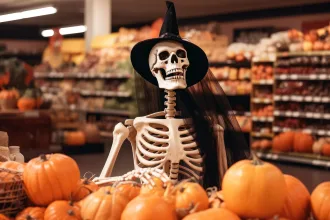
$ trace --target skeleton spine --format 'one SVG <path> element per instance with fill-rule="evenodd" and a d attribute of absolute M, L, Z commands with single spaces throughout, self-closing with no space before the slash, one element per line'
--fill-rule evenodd
<path fill-rule="evenodd" d="M 179 167 L 179 163 L 171 163 L 170 172 L 170 176 L 169 176 L 172 181 L 176 182 L 178 179 Z"/>
<path fill-rule="evenodd" d="M 165 118 L 170 119 L 168 118 L 173 118 L 175 117 L 176 109 L 175 110 L 176 102 L 176 92 L 171 90 L 166 90 L 164 91 L 168 94 L 164 97 L 168 100 L 164 103 L 166 107 L 165 110 L 165 114 L 166 112 Z"/>

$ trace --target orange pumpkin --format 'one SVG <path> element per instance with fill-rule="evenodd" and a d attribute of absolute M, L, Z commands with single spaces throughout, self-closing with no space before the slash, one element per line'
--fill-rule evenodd
<path fill-rule="evenodd" d="M 72 200 L 75 201 L 79 201 L 83 199 L 90 194 L 94 192 L 99 188 L 97 184 L 96 184 L 92 181 L 89 179 L 85 178 L 80 180 L 79 181 L 75 189 L 72 194 Z"/>
<path fill-rule="evenodd" d="M 294 141 L 293 148 L 295 152 L 299 152 L 312 153 L 313 151 L 313 145 L 314 141 L 313 137 L 309 134 L 303 133 L 296 133 L 294 137 Z"/>
<path fill-rule="evenodd" d="M 187 182 L 183 182 L 178 184 L 176 188 L 177 188 L 175 195 L 175 204 L 177 212 L 182 217 L 186 216 L 192 209 L 196 212 L 201 211 L 207 209 L 209 204 L 207 192 L 197 183 Z"/>
<path fill-rule="evenodd" d="M 300 220 L 307 220 L 310 212 L 310 194 L 306 187 L 305 186 L 301 181 L 294 177 L 289 175 L 284 175 L 285 180 L 287 188 L 287 194 L 284 205 L 280 214 L 281 217 L 285 217 L 289 219 Z"/>
<path fill-rule="evenodd" d="M 93 220 L 106 219 L 116 220 L 120 220 L 121 215 L 126 205 L 128 204 L 129 200 L 125 195 L 109 186 L 105 186 L 107 187 L 102 187 L 98 190 L 87 197 L 81 202 L 81 215 L 83 219 Z"/>
<path fill-rule="evenodd" d="M 273 151 L 284 152 L 288 152 L 292 151 L 294 139 L 295 133 L 293 132 L 284 132 L 286 133 L 282 133 L 274 137 L 273 144 Z"/>
<path fill-rule="evenodd" d="M 121 216 L 121 220 L 156 220 L 154 219 L 161 220 L 176 220 L 177 218 L 175 208 L 172 204 L 168 202 L 162 197 L 157 195 L 148 194 L 144 194 L 138 196 L 128 203 L 126 207 Z"/>
<path fill-rule="evenodd" d="M 322 154 L 326 156 L 330 156 L 330 144 L 328 143 L 326 143 L 322 145 Z"/>
<path fill-rule="evenodd" d="M 69 132 L 65 132 L 64 135 L 64 141 L 66 145 L 73 146 L 80 146 L 85 144 L 86 142 L 86 138 L 84 132 L 80 131 L 73 131 Z"/>
<path fill-rule="evenodd" d="M 26 208 L 22 211 L 16 216 L 15 220 L 43 220 L 44 218 L 44 216 L 45 208 L 37 207 L 30 207 Z"/>
<path fill-rule="evenodd" d="M 26 191 L 31 201 L 35 204 L 41 206 L 45 206 L 56 200 L 68 200 L 75 189 L 77 183 L 80 179 L 80 172 L 78 166 L 75 161 L 71 158 L 65 155 L 61 154 L 50 154 L 46 155 L 42 155 L 29 161 L 25 168 L 25 172 L 23 174 L 23 179 L 26 189 Z"/>
<path fill-rule="evenodd" d="M 311 195 L 311 205 L 313 214 L 316 219 L 317 220 L 329 220 L 330 212 L 330 202 L 329 204 L 330 198 L 330 182 L 324 182 L 320 184 L 314 189 L 314 190 Z"/>
<path fill-rule="evenodd" d="M 121 183 L 113 189 L 126 196 L 129 200 L 130 201 L 140 194 L 140 190 L 141 188 L 137 183 L 133 182 L 123 182 Z"/>
<path fill-rule="evenodd" d="M 19 93 L 16 89 L 13 89 L 9 90 L 2 90 L 0 93 L 0 99 L 18 99 L 19 97 Z"/>
<path fill-rule="evenodd" d="M 21 163 L 13 161 L 5 161 L 7 162 L 3 162 L 0 164 L 0 168 L 5 168 L 14 170 L 22 172 L 24 171 L 25 165 Z"/>
<path fill-rule="evenodd" d="M 182 219 L 185 220 L 213 220 L 217 219 L 222 220 L 240 220 L 240 219 L 237 215 L 230 211 L 226 209 L 222 208 L 213 208 L 207 210 L 191 214 Z"/>
<path fill-rule="evenodd" d="M 163 181 L 159 178 L 155 177 L 152 177 L 154 184 L 155 185 L 147 184 L 142 185 L 141 189 L 140 194 L 151 194 L 156 195 L 163 196 L 165 192 L 165 185 Z"/>
<path fill-rule="evenodd" d="M 74 204 L 70 201 L 61 200 L 57 200 L 57 201 L 52 202 L 47 208 L 45 211 L 44 220 L 57 220 L 61 219 L 72 220 L 80 220 L 82 219 L 80 213 L 80 208 Z"/>
<path fill-rule="evenodd" d="M 94 124 L 86 124 L 84 128 L 84 133 L 86 138 L 86 142 L 89 143 L 100 143 L 101 139 L 100 132 L 98 126 Z"/>
<path fill-rule="evenodd" d="M 0 214 L 0 220 L 8 220 L 10 219 L 6 216 L 2 214 Z"/>
<path fill-rule="evenodd" d="M 228 169 L 224 176 L 222 184 L 222 188 L 224 199 L 226 204 L 226 208 L 237 214 L 241 217 L 248 218 L 269 218 L 280 212 L 283 206 L 287 192 L 286 191 L 286 185 L 284 177 L 281 171 L 272 164 L 261 161 L 253 154 L 253 160 L 243 160 L 236 163 Z"/>
<path fill-rule="evenodd" d="M 24 171 L 25 165 L 21 163 L 13 161 L 7 161 L 0 164 L 0 168 L 3 168 L 12 170 L 22 172 Z M 12 179 L 17 177 L 14 173 L 2 172 L 0 172 L 0 179 L 3 181 L 11 181 Z"/>
<path fill-rule="evenodd" d="M 18 109 L 23 111 L 27 110 L 31 110 L 36 108 L 37 102 L 36 104 L 36 99 L 27 97 L 23 97 L 19 99 L 17 103 Z"/>

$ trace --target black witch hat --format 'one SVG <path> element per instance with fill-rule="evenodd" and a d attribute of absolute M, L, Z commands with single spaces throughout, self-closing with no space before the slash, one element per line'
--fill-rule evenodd
<path fill-rule="evenodd" d="M 149 64 L 148 62 L 149 58 L 149 54 L 152 48 L 158 43 L 164 41 L 175 41 L 181 43 L 186 50 L 187 54 L 190 64 L 187 70 L 186 76 L 187 86 L 191 86 L 202 80 L 206 74 L 208 70 L 208 60 L 206 55 L 203 50 L 194 44 L 182 39 L 179 34 L 179 31 L 176 16 L 175 7 L 172 2 L 167 1 L 166 3 L 168 9 L 158 38 L 150 39 L 137 43 L 133 48 L 131 52 L 131 61 L 135 70 L 146 80 L 155 85 L 158 85 L 157 81 L 150 70 Z"/>

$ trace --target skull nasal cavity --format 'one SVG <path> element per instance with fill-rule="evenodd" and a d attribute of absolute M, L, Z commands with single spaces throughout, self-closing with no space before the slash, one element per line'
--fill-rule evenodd
<path fill-rule="evenodd" d="M 178 59 L 176 55 L 174 54 L 172 54 L 171 59 L 171 63 L 175 63 L 173 62 L 178 63 Z"/>

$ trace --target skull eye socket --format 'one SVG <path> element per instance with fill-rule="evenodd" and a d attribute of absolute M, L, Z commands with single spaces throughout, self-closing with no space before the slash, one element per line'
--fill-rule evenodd
<path fill-rule="evenodd" d="M 159 54 L 159 58 L 160 60 L 164 60 L 168 58 L 170 54 L 169 53 L 168 51 L 164 51 L 160 53 Z"/>
<path fill-rule="evenodd" d="M 180 49 L 176 51 L 176 55 L 180 58 L 186 58 L 186 52 L 184 50 Z"/>

